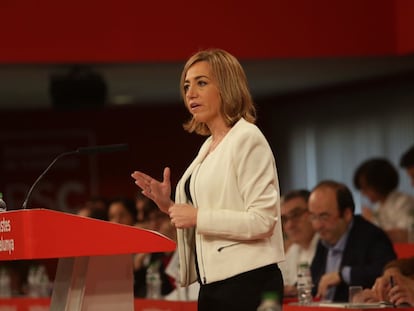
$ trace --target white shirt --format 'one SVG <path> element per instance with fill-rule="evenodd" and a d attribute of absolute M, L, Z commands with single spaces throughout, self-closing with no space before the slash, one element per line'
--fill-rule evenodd
<path fill-rule="evenodd" d="M 290 246 L 286 253 L 286 261 L 279 264 L 279 266 L 282 272 L 284 281 L 284 285 L 295 285 L 297 281 L 297 268 L 299 264 L 305 262 L 310 265 L 314 256 L 316 249 L 317 243 L 319 239 L 319 235 L 315 233 L 308 248 L 304 248 L 299 245 L 300 244 L 294 243 Z"/>
<path fill-rule="evenodd" d="M 404 193 L 394 191 L 389 194 L 386 199 L 382 204 L 378 204 L 377 208 L 374 211 L 374 222 L 384 230 L 397 229 L 410 229 L 411 225 L 414 221 L 414 198 Z"/>

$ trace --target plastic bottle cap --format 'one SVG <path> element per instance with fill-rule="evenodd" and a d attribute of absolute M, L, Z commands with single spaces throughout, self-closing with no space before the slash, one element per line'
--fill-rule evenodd
<path fill-rule="evenodd" d="M 3 193 L 0 192 L 0 209 L 1 211 L 5 211 L 7 207 L 6 204 L 3 199 Z"/>
<path fill-rule="evenodd" d="M 277 300 L 278 300 L 279 296 L 277 292 L 269 291 L 262 293 L 262 299 Z"/>

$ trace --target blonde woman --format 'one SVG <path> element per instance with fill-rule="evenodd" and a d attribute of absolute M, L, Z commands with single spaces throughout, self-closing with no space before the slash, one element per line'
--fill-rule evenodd
<path fill-rule="evenodd" d="M 180 86 L 186 107 L 192 118 L 183 126 L 187 131 L 208 136 L 195 159 L 186 170 L 176 188 L 175 201 L 171 200 L 170 168 L 165 168 L 162 182 L 140 172 L 134 172 L 132 176 L 144 195 L 153 200 L 163 212 L 167 213 L 177 229 L 177 239 L 180 262 L 180 279 L 182 287 L 198 281 L 200 285 L 198 311 L 241 310 L 255 310 L 260 303 L 262 293 L 268 291 L 283 293 L 283 281 L 277 263 L 285 259 L 280 218 L 280 203 L 278 179 L 273 153 L 263 134 L 254 124 L 256 117 L 255 108 L 248 87 L 246 76 L 238 60 L 226 51 L 216 49 L 197 52 L 187 61 L 182 72 Z"/>

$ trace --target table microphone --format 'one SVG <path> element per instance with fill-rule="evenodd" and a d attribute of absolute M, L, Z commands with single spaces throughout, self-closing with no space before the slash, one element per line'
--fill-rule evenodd
<path fill-rule="evenodd" d="M 84 154 L 90 154 L 99 153 L 112 152 L 125 151 L 129 148 L 127 144 L 115 144 L 113 145 L 108 145 L 96 146 L 84 147 L 78 148 L 75 152 L 75 153 Z"/>
<path fill-rule="evenodd" d="M 101 153 L 112 152 L 125 151 L 129 148 L 127 144 L 116 144 L 112 145 L 93 146 L 85 147 L 81 147 L 76 150 L 65 152 L 58 155 L 35 181 L 30 188 L 26 196 L 21 209 L 26 209 L 28 201 L 33 190 L 38 183 L 43 177 L 58 160 L 63 157 L 74 154 L 90 154 Z"/>

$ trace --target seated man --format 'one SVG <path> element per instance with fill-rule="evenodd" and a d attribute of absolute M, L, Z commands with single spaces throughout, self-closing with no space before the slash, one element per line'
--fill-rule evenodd
<path fill-rule="evenodd" d="M 283 275 L 284 283 L 284 296 L 293 296 L 297 295 L 296 282 L 297 284 L 297 268 L 300 263 L 306 263 L 310 265 L 314 256 L 318 239 L 318 235 L 315 232 L 309 219 L 308 200 L 310 193 L 308 190 L 293 190 L 285 195 L 282 200 L 281 207 L 281 217 L 284 232 L 288 240 L 292 242 L 286 253 L 286 260 L 279 265 Z"/>
<path fill-rule="evenodd" d="M 386 263 L 396 258 L 392 243 L 383 230 L 359 216 L 354 216 L 355 205 L 351 192 L 345 185 L 334 181 L 323 181 L 316 186 L 311 193 L 309 200 L 309 208 L 312 225 L 320 237 L 311 267 L 312 277 L 315 287 L 313 292 L 318 299 L 342 302 L 348 302 L 348 287 L 353 284 L 371 288 L 376 278 L 380 276 Z"/>

